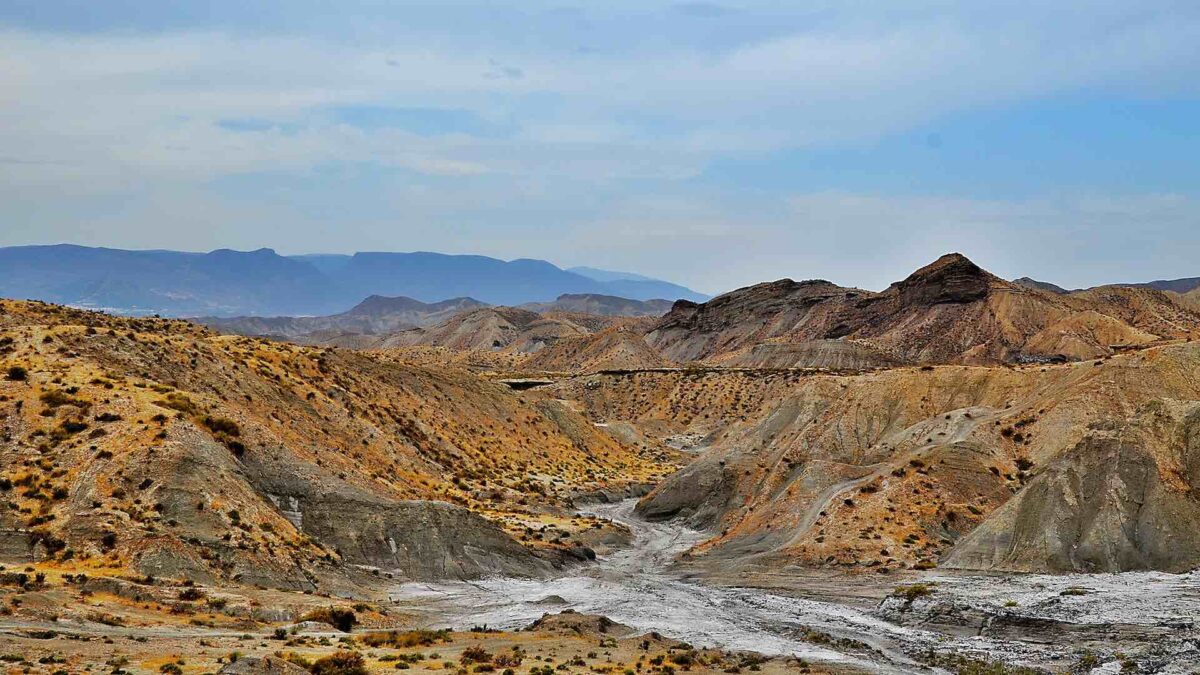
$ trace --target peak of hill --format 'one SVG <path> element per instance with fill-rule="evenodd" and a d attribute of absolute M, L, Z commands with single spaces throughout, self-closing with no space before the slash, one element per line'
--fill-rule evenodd
<path fill-rule="evenodd" d="M 883 295 L 893 292 L 899 296 L 900 302 L 906 305 L 964 304 L 985 298 L 993 288 L 1007 286 L 1006 282 L 989 273 L 961 254 L 952 253 L 943 256 L 932 263 L 919 269 L 903 280 L 892 285 Z"/>
<path fill-rule="evenodd" d="M 847 340 L 861 343 L 897 362 L 983 363 L 1032 359 L 1088 358 L 1112 353 L 1114 347 L 1149 343 L 1159 339 L 1189 336 L 1200 330 L 1200 316 L 1161 292 L 1145 288 L 1076 293 L 1059 297 L 998 278 L 960 254 L 949 254 L 922 268 L 880 293 L 840 287 L 825 281 L 795 282 L 787 279 L 738 289 L 702 304 L 680 302 L 648 332 L 647 342 L 673 361 L 718 360 L 763 343 L 805 343 L 817 340 Z"/>
<path fill-rule="evenodd" d="M 550 312 L 565 312 L 603 316 L 625 316 L 630 317 L 653 316 L 661 316 L 671 309 L 673 301 L 658 299 L 642 301 L 609 295 L 593 294 L 562 294 L 555 301 L 546 303 L 528 303 L 520 306 L 521 308 L 541 313 Z"/>
<path fill-rule="evenodd" d="M 1012 281 L 1014 284 L 1033 289 L 1061 295 L 1069 293 L 1068 290 L 1049 282 L 1040 281 L 1029 277 L 1021 277 Z"/>
<path fill-rule="evenodd" d="M 366 316 L 379 317 L 408 312 L 416 312 L 429 313 L 451 310 L 460 311 L 482 307 L 487 305 L 472 298 L 465 297 L 453 298 L 433 303 L 426 303 L 410 298 L 401 296 L 395 297 L 372 295 L 342 314 L 334 316 L 348 317 L 353 316 Z"/>
<path fill-rule="evenodd" d="M 406 297 L 371 296 L 346 312 L 327 316 L 309 317 L 204 317 L 195 320 L 219 331 L 233 334 L 284 339 L 305 344 L 322 344 L 347 338 L 377 336 L 438 323 L 458 313 L 484 307 L 484 303 L 468 298 L 457 298 L 434 303 L 426 303 Z"/>
<path fill-rule="evenodd" d="M 488 307 L 454 315 L 437 325 L 400 332 L 387 337 L 376 346 L 383 348 L 422 346 L 442 347 L 463 351 L 479 350 L 486 351 L 506 350 L 517 353 L 531 353 L 564 338 L 585 336 L 590 333 L 589 329 L 565 318 L 547 317 L 535 312 L 513 307 Z"/>
<path fill-rule="evenodd" d="M 665 367 L 671 364 L 647 344 L 637 324 L 622 324 L 605 328 L 594 334 L 558 340 L 535 353 L 521 364 L 523 369 L 534 371 L 561 372 L 592 372 L 610 370 L 639 370 Z"/>
<path fill-rule="evenodd" d="M 653 279 L 622 278 L 605 281 L 561 269 L 545 261 L 526 259 L 506 261 L 484 256 L 429 253 L 364 252 L 350 256 L 321 254 L 285 257 L 268 248 L 245 252 L 223 249 L 207 253 L 97 248 L 65 245 L 0 247 L 0 297 L 41 300 L 136 315 L 162 314 L 172 316 L 308 316 L 333 314 L 371 295 L 402 296 L 433 304 L 449 298 L 471 297 L 487 303 L 513 305 L 528 302 L 550 302 L 563 293 L 584 293 L 620 296 L 640 300 L 660 298 L 703 300 L 707 297 L 677 285 Z"/>

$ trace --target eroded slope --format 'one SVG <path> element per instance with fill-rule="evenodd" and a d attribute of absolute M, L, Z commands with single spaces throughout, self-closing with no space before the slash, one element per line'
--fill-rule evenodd
<path fill-rule="evenodd" d="M 47 305 L 6 301 L 0 304 L 0 465 L 5 549 L 74 564 L 137 569 L 146 573 L 235 580 L 299 589 L 346 583 L 360 564 L 416 578 L 467 577 L 498 571 L 534 575 L 581 554 L 568 531 L 546 538 L 537 519 L 561 511 L 572 493 L 649 480 L 667 469 L 652 455 L 621 444 L 554 401 L 526 401 L 506 388 L 457 369 L 429 370 L 366 354 L 215 335 L 188 323 L 153 319 L 123 319 Z"/>

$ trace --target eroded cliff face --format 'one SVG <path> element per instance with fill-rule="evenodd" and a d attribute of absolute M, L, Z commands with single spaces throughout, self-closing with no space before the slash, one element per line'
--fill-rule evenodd
<path fill-rule="evenodd" d="M 1200 344 L 1179 343 L 1086 363 L 1047 366 L 896 368 L 851 376 L 768 372 L 649 373 L 581 378 L 559 388 L 558 395 L 576 400 L 588 417 L 612 423 L 622 420 L 659 439 L 692 438 L 696 461 L 661 483 L 638 507 L 645 516 L 658 519 L 678 517 L 713 534 L 691 553 L 701 563 L 774 569 L 793 564 L 873 571 L 946 564 L 981 569 L 1063 570 L 1074 569 L 1180 569 L 1200 563 L 1190 545 L 1175 545 L 1194 521 L 1196 418 L 1170 401 L 1200 401 Z"/>
<path fill-rule="evenodd" d="M 958 544 L 943 563 L 948 567 L 992 570 L 1108 572 L 1135 570 L 1189 571 L 1200 565 L 1200 500 L 1196 499 L 1200 464 L 1200 403 L 1156 400 L 1146 404 L 1130 420 L 1096 424 L 1079 444 L 1063 453 Z"/>

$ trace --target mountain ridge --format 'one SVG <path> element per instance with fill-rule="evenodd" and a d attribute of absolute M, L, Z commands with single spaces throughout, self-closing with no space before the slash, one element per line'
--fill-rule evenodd
<path fill-rule="evenodd" d="M 430 253 L 361 252 L 353 255 L 323 254 L 285 257 L 268 248 L 242 252 L 224 249 L 201 253 L 160 250 L 133 250 L 60 244 L 55 245 L 0 247 L 0 297 L 38 300 L 134 315 L 203 316 L 303 316 L 336 314 L 371 295 L 406 296 L 428 303 L 468 296 L 489 304 L 515 305 L 530 302 L 551 302 L 564 293 L 590 293 L 628 297 L 635 300 L 682 297 L 701 299 L 708 297 L 669 282 L 636 280 L 598 281 L 534 259 L 501 260 L 485 256 Z"/>
<path fill-rule="evenodd" d="M 725 293 L 705 303 L 680 301 L 646 333 L 647 342 L 670 360 L 679 362 L 711 360 L 763 343 L 794 343 L 824 340 L 853 340 L 882 351 L 901 363 L 991 363 L 1029 359 L 1078 359 L 1109 355 L 1117 347 L 1190 336 L 1200 330 L 1200 315 L 1163 292 L 1146 288 L 1108 287 L 1062 295 L 1002 280 L 958 253 L 942 256 L 878 293 L 839 286 L 824 280 L 797 282 L 787 279 L 759 284 Z"/>

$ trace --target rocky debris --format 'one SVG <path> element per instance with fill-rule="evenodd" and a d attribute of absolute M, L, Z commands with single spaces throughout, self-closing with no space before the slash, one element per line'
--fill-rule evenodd
<path fill-rule="evenodd" d="M 954 573 L 923 577 L 919 582 L 900 586 L 880 603 L 873 614 L 893 624 L 956 637 L 984 647 L 989 658 L 1051 666 L 1053 673 L 1085 663 L 1107 667 L 1099 672 L 1185 673 L 1174 667 L 1193 662 L 1198 653 L 1196 626 L 1191 617 L 1195 610 L 1195 596 L 1186 590 L 1190 581 L 1170 579 L 1170 575 L 1122 574 L 1097 577 L 1090 575 L 978 575 Z M 919 657 L 919 648 L 909 651 Z"/>
<path fill-rule="evenodd" d="M 518 543 L 494 525 L 464 508 L 445 503 L 417 501 L 385 502 L 377 500 L 348 499 L 339 495 L 327 495 L 305 502 L 305 532 L 340 553 L 347 562 L 368 565 L 396 572 L 406 578 L 418 580 L 479 578 L 486 575 L 533 576 L 548 573 L 552 566 Z"/>
<path fill-rule="evenodd" d="M 736 494 L 737 479 L 732 469 L 727 467 L 723 460 L 708 454 L 699 458 L 661 484 L 638 503 L 637 514 L 651 521 L 662 521 L 680 517 L 692 527 L 700 529 L 713 527 L 728 510 L 733 502 Z"/>
<path fill-rule="evenodd" d="M 554 614 L 545 614 L 526 628 L 527 631 L 548 633 L 571 634 L 585 636 L 604 636 L 618 638 L 633 634 L 634 630 L 628 626 L 617 623 L 604 616 L 577 613 L 573 610 L 565 610 L 560 613 Z"/>

